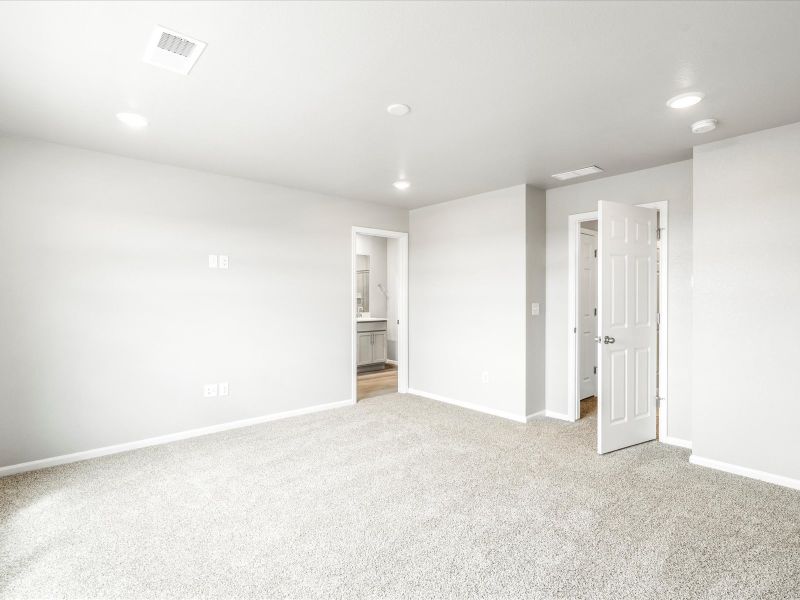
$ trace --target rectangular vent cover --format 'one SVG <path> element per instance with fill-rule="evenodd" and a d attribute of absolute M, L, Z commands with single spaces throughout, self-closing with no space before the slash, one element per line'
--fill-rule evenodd
<path fill-rule="evenodd" d="M 195 43 L 183 38 L 171 34 L 163 31 L 158 44 L 158 47 L 162 49 L 185 57 L 189 57 L 192 50 L 195 46 Z"/>
<path fill-rule="evenodd" d="M 206 45 L 206 43 L 157 25 L 150 37 L 143 59 L 146 63 L 178 73 L 186 75 L 190 72 Z"/>
<path fill-rule="evenodd" d="M 555 174 L 551 176 L 556 179 L 561 181 L 593 174 L 603 172 L 603 169 L 593 165 L 588 167 L 566 172 Z"/>

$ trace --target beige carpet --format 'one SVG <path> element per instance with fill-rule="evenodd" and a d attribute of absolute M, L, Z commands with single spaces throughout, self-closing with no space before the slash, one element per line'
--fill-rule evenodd
<path fill-rule="evenodd" d="M 540 418 L 527 426 L 410 396 L 391 395 L 367 400 L 355 406 L 0 479 L 0 598 L 171 598 L 176 597 L 349 598 L 800 598 L 800 492 L 688 465 L 688 451 L 653 442 L 601 457 L 594 452 L 594 417 L 572 424 Z"/>

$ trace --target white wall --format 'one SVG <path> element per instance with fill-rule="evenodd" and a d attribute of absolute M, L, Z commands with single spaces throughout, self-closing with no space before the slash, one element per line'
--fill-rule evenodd
<path fill-rule="evenodd" d="M 369 312 L 372 317 L 387 318 L 387 299 L 377 286 L 381 285 L 387 290 L 387 238 L 384 237 L 356 234 L 356 255 L 369 255 Z"/>
<path fill-rule="evenodd" d="M 544 411 L 546 407 L 545 396 L 545 378 L 546 280 L 546 195 L 545 191 L 527 185 L 526 190 L 526 302 L 523 308 L 526 326 L 526 415 L 533 415 Z M 539 303 L 539 316 L 533 316 L 531 303 Z"/>
<path fill-rule="evenodd" d="M 349 399 L 351 392 L 351 227 L 355 225 L 404 231 L 407 227 L 407 211 L 49 144 L 0 138 L 0 331 L 4 332 L 0 352 L 0 466 L 8 465 L 246 418 Z M 203 399 L 203 383 L 230 381 L 230 398 Z M 208 270 L 207 254 L 222 253 L 230 255 L 230 271 Z"/>
<path fill-rule="evenodd" d="M 525 310 L 522 302 L 526 297 L 526 185 L 509 188 L 413 210 L 409 219 L 410 388 L 479 406 L 485 410 L 508 413 L 522 419 L 526 413 Z M 489 383 L 482 382 L 483 371 L 489 372 Z"/>
<path fill-rule="evenodd" d="M 553 189 L 547 191 L 547 250 L 546 375 L 546 404 L 548 410 L 562 414 L 567 414 L 567 337 L 569 332 L 568 309 L 568 215 L 597 210 L 597 201 L 605 200 L 628 204 L 637 204 L 661 201 L 669 201 L 669 302 L 668 345 L 669 376 L 668 380 L 669 406 L 667 431 L 660 434 L 688 441 L 692 439 L 691 353 L 692 343 L 691 275 L 692 271 L 692 161 L 682 162 Z"/>
<path fill-rule="evenodd" d="M 800 214 L 800 123 L 696 147 L 694 154 L 694 219 L 695 237 L 694 260 L 693 455 L 792 479 L 800 486 L 800 405 L 794 376 L 798 370 L 799 351 L 796 332 L 800 331 L 800 232 L 796 229 Z"/>

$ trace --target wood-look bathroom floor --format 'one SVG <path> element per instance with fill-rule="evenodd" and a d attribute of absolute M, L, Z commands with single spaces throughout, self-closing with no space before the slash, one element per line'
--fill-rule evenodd
<path fill-rule="evenodd" d="M 397 367 L 387 363 L 385 369 L 378 371 L 373 371 L 357 375 L 357 398 L 358 400 L 397 392 Z"/>

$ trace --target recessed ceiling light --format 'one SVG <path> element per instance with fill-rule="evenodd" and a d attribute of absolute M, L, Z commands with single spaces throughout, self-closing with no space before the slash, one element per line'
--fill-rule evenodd
<path fill-rule="evenodd" d="M 408 105 L 398 103 L 389 105 L 386 110 L 390 114 L 394 116 L 404 116 L 408 114 L 411 110 Z"/>
<path fill-rule="evenodd" d="M 410 185 L 410 182 L 405 180 L 398 180 L 393 183 L 393 185 L 396 189 L 401 190 L 405 190 L 409 189 Z"/>
<path fill-rule="evenodd" d="M 668 100 L 666 104 L 671 108 L 677 109 L 686 108 L 694 105 L 703 100 L 704 94 L 700 92 L 686 92 L 673 97 Z"/>
<path fill-rule="evenodd" d="M 117 119 L 126 125 L 132 128 L 138 129 L 146 127 L 148 124 L 148 120 L 143 116 L 137 113 L 121 112 L 116 114 Z"/>
<path fill-rule="evenodd" d="M 717 126 L 718 121 L 714 118 L 701 120 L 696 122 L 691 125 L 691 131 L 696 134 L 706 133 L 714 130 Z"/>
<path fill-rule="evenodd" d="M 552 175 L 552 177 L 556 179 L 561 181 L 593 174 L 603 172 L 603 169 L 593 165 L 592 166 L 586 167 L 571 171 L 564 172 Z"/>

